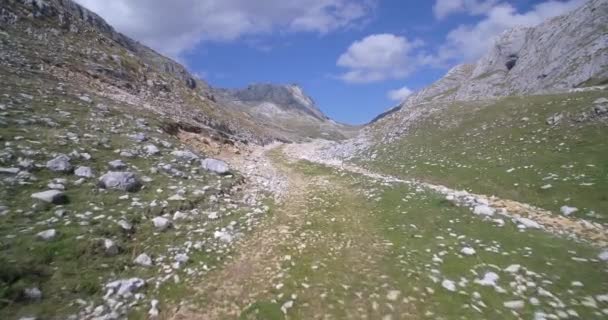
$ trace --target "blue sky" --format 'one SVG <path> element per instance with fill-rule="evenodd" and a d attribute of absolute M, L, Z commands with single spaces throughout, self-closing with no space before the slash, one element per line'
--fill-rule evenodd
<path fill-rule="evenodd" d="M 302 86 L 324 112 L 337 121 L 354 124 L 364 123 L 406 97 L 409 92 L 418 90 L 438 79 L 451 67 L 458 63 L 475 60 L 482 55 L 501 32 L 516 25 L 535 25 L 546 19 L 566 12 L 582 4 L 585 0 L 433 0 L 415 1 L 393 0 L 203 0 L 114 0 L 77 0 L 82 4 L 98 13 L 120 31 L 178 60 L 215 87 L 244 87 L 251 83 L 294 83 Z"/>

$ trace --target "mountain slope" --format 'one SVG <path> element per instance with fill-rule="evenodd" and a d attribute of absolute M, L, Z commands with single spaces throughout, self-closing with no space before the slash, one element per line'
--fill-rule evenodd
<path fill-rule="evenodd" d="M 542 93 L 552 93 L 595 85 L 607 84 L 608 76 L 608 0 L 590 0 L 586 4 L 570 13 L 549 20 L 535 27 L 519 27 L 504 32 L 496 41 L 490 51 L 474 64 L 465 64 L 454 67 L 439 81 L 407 98 L 403 105 L 412 105 L 432 101 L 457 101 L 483 99 L 513 95 L 526 95 Z"/>
<path fill-rule="evenodd" d="M 283 139 L 291 141 L 297 141 L 309 138 L 320 138 L 332 140 L 340 140 L 354 135 L 359 127 L 340 124 L 330 119 L 318 108 L 313 99 L 306 95 L 302 88 L 296 85 L 254 84 L 242 89 L 213 89 L 213 96 L 220 104 L 244 111 L 268 128 L 273 128 L 277 131 L 283 133 Z"/>

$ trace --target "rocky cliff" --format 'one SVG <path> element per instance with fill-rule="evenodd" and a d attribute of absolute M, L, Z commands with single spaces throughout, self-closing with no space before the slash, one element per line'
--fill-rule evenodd
<path fill-rule="evenodd" d="M 442 79 L 408 98 L 402 105 L 406 106 L 433 101 L 462 101 L 483 99 L 513 95 L 525 95 L 562 92 L 572 89 L 604 84 L 608 83 L 608 0 L 591 0 L 581 7 L 568 14 L 551 19 L 535 27 L 519 27 L 506 31 L 496 40 L 491 50 L 476 63 L 459 65 L 450 70 Z"/>

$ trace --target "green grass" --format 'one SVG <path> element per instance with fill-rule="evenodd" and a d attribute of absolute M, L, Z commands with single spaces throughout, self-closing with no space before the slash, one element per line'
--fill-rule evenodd
<path fill-rule="evenodd" d="M 328 168 L 306 162 L 299 162 L 290 165 L 308 178 L 326 180 L 306 194 L 305 204 L 299 211 L 290 213 L 305 216 L 307 223 L 295 231 L 296 241 L 285 246 L 281 254 L 292 257 L 281 264 L 284 276 L 282 288 L 275 288 L 276 283 L 269 284 L 268 293 L 259 295 L 259 302 L 245 311 L 244 315 L 258 314 L 254 319 L 279 319 L 278 308 L 291 299 L 295 304 L 287 312 L 288 318 L 307 319 L 323 316 L 334 318 L 364 318 L 377 319 L 389 315 L 396 319 L 506 319 L 533 318 L 535 312 L 575 311 L 582 319 L 598 319 L 602 317 L 599 309 L 581 306 L 583 297 L 605 294 L 608 283 L 605 268 L 595 258 L 598 252 L 596 248 L 538 231 L 521 232 L 512 223 L 501 227 L 472 215 L 468 209 L 454 206 L 437 194 L 398 184 L 382 184 L 357 175 L 340 173 Z M 497 284 L 504 289 L 504 293 L 473 283 L 491 270 L 501 276 Z M 526 302 L 525 308 L 514 313 L 503 306 L 503 302 L 520 299 Z M 444 279 L 467 283 L 450 293 L 440 285 Z M 516 276 L 503 270 L 513 264 L 519 264 L 525 269 Z M 464 245 L 476 249 L 475 256 L 463 256 L 459 252 Z M 392 289 L 401 292 L 395 301 L 388 300 L 387 295 Z M 511 283 L 529 285 L 519 294 Z M 544 297 L 538 292 L 541 287 L 557 298 Z M 539 298 L 539 306 L 532 306 L 529 298 Z M 573 281 L 580 281 L 584 287 L 572 287 Z M 555 307 L 556 298 L 563 302 L 564 307 Z M 442 263 L 434 261 L 432 257 L 441 255 Z M 572 258 L 591 259 L 585 263 Z M 606 303 L 599 303 L 599 308 L 606 307 Z M 474 298 L 476 291 L 481 299 Z"/>
<path fill-rule="evenodd" d="M 161 275 L 160 270 L 135 267 L 132 261 L 138 254 L 145 252 L 153 257 L 163 255 L 169 258 L 168 249 L 191 241 L 212 239 L 214 228 L 226 226 L 232 221 L 243 222 L 248 208 L 242 205 L 230 210 L 231 216 L 213 220 L 200 217 L 191 221 L 176 222 L 180 228 L 161 233 L 155 231 L 149 219 L 162 214 L 172 214 L 178 210 L 217 211 L 226 204 L 209 200 L 214 196 L 222 197 L 232 187 L 240 183 L 241 178 L 237 173 L 232 177 L 220 177 L 203 171 L 195 164 L 187 166 L 174 162 L 170 150 L 186 148 L 178 140 L 159 131 L 161 119 L 102 98 L 90 95 L 94 102 L 89 104 L 79 100 L 80 90 L 67 86 L 59 90 L 52 79 L 1 72 L 0 83 L 4 96 L 0 96 L 0 104 L 6 105 L 0 116 L 9 124 L 0 128 L 4 149 L 12 151 L 14 156 L 1 159 L 0 167 L 14 167 L 19 157 L 24 157 L 22 151 L 35 151 L 27 156 L 43 167 L 33 169 L 31 173 L 36 178 L 22 184 L 11 182 L 9 175 L 0 176 L 0 202 L 11 210 L 6 216 L 0 216 L 0 318 L 9 319 L 35 315 L 59 319 L 82 309 L 75 301 L 81 299 L 99 304 L 104 293 L 103 284 L 116 279 L 135 276 L 147 279 Z M 72 159 L 72 166 L 84 165 L 92 167 L 97 177 L 109 170 L 106 162 L 121 158 L 138 176 L 151 178 L 139 192 L 129 194 L 129 199 L 119 199 L 126 192 L 98 189 L 96 177 L 79 186 L 72 185 L 78 178 L 71 174 L 60 174 L 49 171 L 43 165 L 56 153 L 70 153 L 74 151 L 91 153 L 92 160 Z M 142 292 L 161 300 L 163 304 L 177 303 L 190 294 L 187 275 L 179 270 L 181 282 L 177 284 L 170 283 L 158 289 L 150 287 Z M 70 202 L 62 206 L 54 206 L 34 201 L 30 194 L 48 189 L 47 184 L 54 178 L 64 178 L 68 180 L 66 193 Z M 114 150 L 139 148 L 138 144 L 130 140 L 126 135 L 143 131 L 162 151 L 161 155 L 131 158 L 123 158 Z M 213 250 L 212 243 L 206 243 L 205 250 L 192 252 L 190 265 L 214 267 L 228 251 Z M 99 245 L 102 238 L 113 239 L 121 248 L 120 255 L 113 257 L 106 256 Z M 161 163 L 170 163 L 190 176 L 190 179 L 172 177 L 161 170 L 151 171 Z M 180 189 L 185 189 L 187 199 L 155 207 L 149 206 L 153 200 L 164 201 Z M 36 302 L 26 301 L 23 296 L 23 288 L 40 287 L 44 299 Z M 35 233 L 52 228 L 56 229 L 60 236 L 50 243 L 35 239 Z M 124 232 L 115 222 L 123 218 L 134 225 L 134 232 Z M 131 317 L 145 318 L 148 306 L 145 300 L 135 311 Z M 95 107 L 100 102 L 110 107 L 110 112 L 101 112 Z M 149 125 L 143 128 L 137 127 L 136 118 L 145 119 Z M 172 148 L 165 148 L 152 139 L 160 139 L 172 144 Z M 77 134 L 78 142 L 63 138 L 69 133 Z M 53 213 L 58 209 L 66 210 L 63 218 L 57 218 Z M 205 231 L 194 236 L 188 231 L 204 227 Z M 203 195 L 197 196 L 192 192 L 210 187 Z M 20 93 L 32 94 L 33 99 L 21 98 Z M 44 118 L 49 119 L 57 125 L 46 125 Z M 135 198 L 141 205 L 133 205 Z"/>
<path fill-rule="evenodd" d="M 567 205 L 579 208 L 576 216 L 602 222 L 608 222 L 608 164 L 608 143 L 605 138 L 608 129 L 606 120 L 575 121 L 579 114 L 590 111 L 596 98 L 607 96 L 605 91 L 574 94 L 506 98 L 490 103 L 451 103 L 440 107 L 442 111 L 436 112 L 411 126 L 400 138 L 391 143 L 378 145 L 373 150 L 378 156 L 372 161 L 360 161 L 360 163 L 389 174 L 410 178 L 416 178 L 474 192 L 525 202 L 557 212 L 561 206 Z M 560 124 L 553 126 L 546 125 L 546 118 L 557 113 L 562 113 L 566 116 Z M 553 187 L 547 189 L 540 188 L 549 184 Z"/>

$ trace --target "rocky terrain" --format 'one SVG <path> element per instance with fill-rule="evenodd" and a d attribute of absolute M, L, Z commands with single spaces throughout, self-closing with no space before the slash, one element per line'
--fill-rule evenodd
<path fill-rule="evenodd" d="M 357 127 L 338 123 L 330 119 L 318 108 L 313 100 L 297 85 L 253 84 L 244 89 L 235 89 L 231 90 L 221 89 L 214 89 L 214 96 L 222 105 L 231 105 L 235 108 L 244 110 L 262 124 L 267 127 L 274 127 L 279 132 L 284 133 L 284 140 L 295 141 L 301 141 L 307 138 L 318 138 L 332 140 L 339 140 L 351 137 L 357 132 Z"/>
<path fill-rule="evenodd" d="M 185 68 L 115 31 L 97 15 L 68 0 L 10 0 L 0 5 L 0 318 L 7 319 L 438 319 L 603 319 L 608 317 L 608 144 L 605 140 L 608 123 L 607 56 L 608 0 L 591 0 L 578 10 L 533 28 L 518 28 L 503 34 L 489 54 L 476 63 L 454 67 L 445 77 L 360 129 L 332 122 L 297 85 L 256 84 L 244 89 L 217 89 L 192 76 Z"/>

